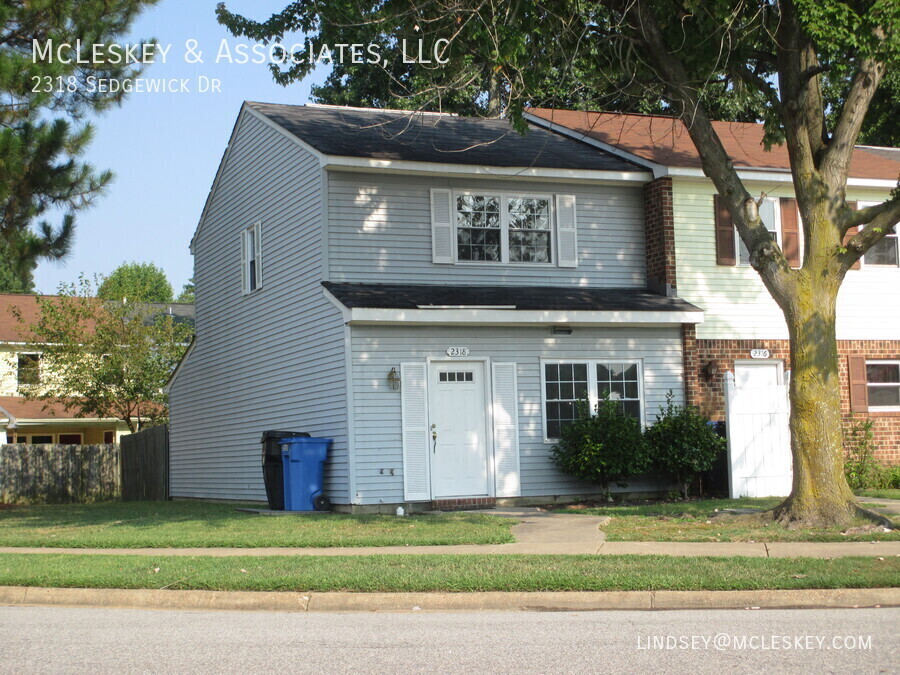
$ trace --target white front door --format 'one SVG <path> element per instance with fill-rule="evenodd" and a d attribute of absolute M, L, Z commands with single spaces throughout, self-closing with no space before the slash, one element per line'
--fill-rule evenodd
<path fill-rule="evenodd" d="M 430 367 L 430 390 L 429 412 L 431 431 L 431 470 L 432 494 L 434 498 L 488 496 L 488 464 L 485 399 L 485 369 L 483 362 L 433 362 Z"/>

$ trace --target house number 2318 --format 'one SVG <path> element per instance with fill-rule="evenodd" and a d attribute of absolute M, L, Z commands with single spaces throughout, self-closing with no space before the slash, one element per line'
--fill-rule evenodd
<path fill-rule="evenodd" d="M 456 346 L 458 347 L 448 347 L 446 351 L 447 355 L 451 357 L 463 357 L 469 355 L 469 351 L 468 347 Z"/>

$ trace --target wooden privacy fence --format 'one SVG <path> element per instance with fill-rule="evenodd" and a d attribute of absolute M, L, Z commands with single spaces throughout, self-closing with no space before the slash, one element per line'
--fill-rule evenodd
<path fill-rule="evenodd" d="M 169 458 L 168 427 L 164 424 L 133 434 L 124 436 L 120 439 L 121 447 L 121 496 L 123 501 L 160 501 L 168 499 L 168 472 Z"/>
<path fill-rule="evenodd" d="M 0 446 L 0 503 L 73 503 L 103 501 L 118 498 L 120 490 L 119 446 L 114 444 L 92 445 L 71 445 L 49 444 L 43 445 L 10 444 Z"/>

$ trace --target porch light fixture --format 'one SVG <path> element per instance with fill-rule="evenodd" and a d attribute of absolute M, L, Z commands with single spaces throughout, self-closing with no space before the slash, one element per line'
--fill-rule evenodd
<path fill-rule="evenodd" d="M 553 326 L 551 329 L 551 335 L 570 335 L 573 333 L 573 329 L 568 326 Z"/>
<path fill-rule="evenodd" d="M 395 367 L 392 367 L 387 376 L 387 381 L 391 389 L 395 391 L 400 389 L 401 380 L 399 375 Z"/>
<path fill-rule="evenodd" d="M 701 374 L 707 382 L 711 382 L 716 378 L 719 373 L 719 368 L 717 362 L 714 360 L 709 360 L 701 369 Z"/>

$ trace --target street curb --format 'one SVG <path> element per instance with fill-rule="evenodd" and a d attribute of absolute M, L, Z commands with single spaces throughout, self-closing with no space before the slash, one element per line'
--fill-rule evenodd
<path fill-rule="evenodd" d="M 657 591 L 412 593 L 259 592 L 21 587 L 0 587 L 0 606 L 54 606 L 203 611 L 369 612 L 434 611 L 570 611 L 625 610 L 728 609 L 828 608 L 900 607 L 900 588 L 767 590 L 739 591 Z"/>

